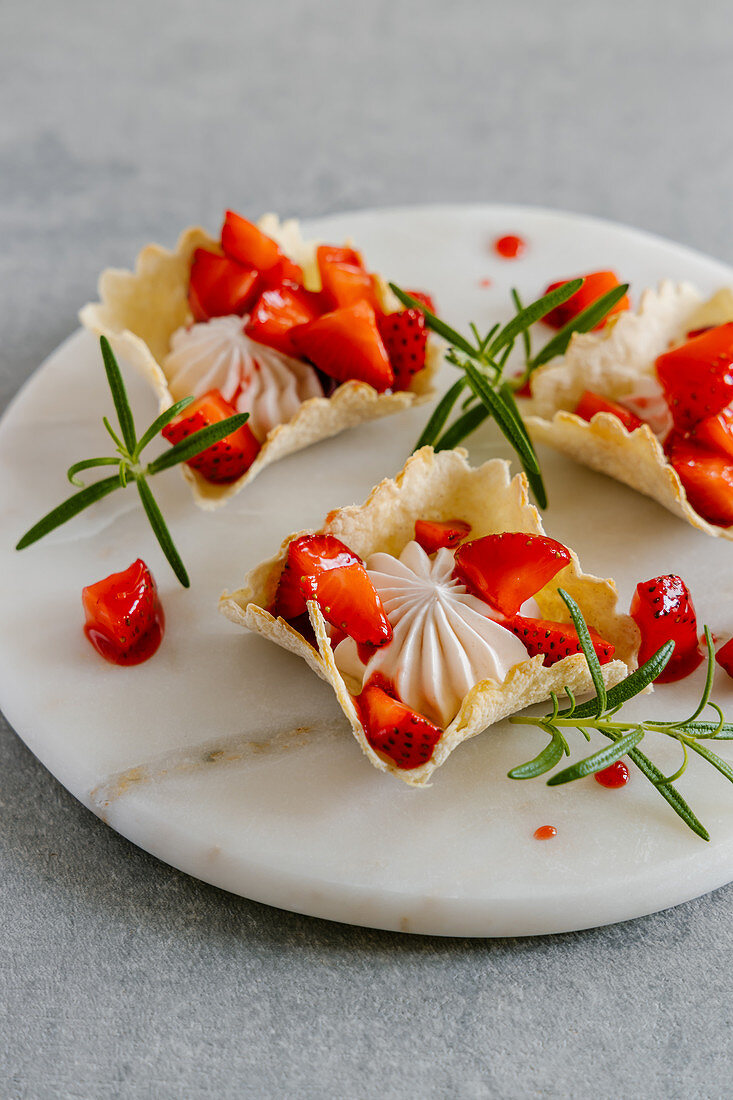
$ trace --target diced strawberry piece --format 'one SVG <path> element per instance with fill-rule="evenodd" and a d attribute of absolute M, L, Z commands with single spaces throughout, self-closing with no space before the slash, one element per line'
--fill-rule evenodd
<path fill-rule="evenodd" d="M 402 770 L 411 770 L 428 762 L 432 756 L 435 746 L 442 735 L 442 730 L 395 698 L 385 690 L 380 681 L 376 678 L 367 684 L 355 701 L 368 743 L 380 756 L 385 757 Z"/>
<path fill-rule="evenodd" d="M 733 526 L 733 459 L 725 455 L 708 450 L 688 440 L 674 436 L 666 443 L 667 458 L 680 478 L 690 505 L 708 522 L 724 527 Z"/>
<path fill-rule="evenodd" d="M 540 654 L 544 655 L 543 666 L 548 667 L 568 656 L 582 651 L 576 629 L 572 624 L 543 620 L 520 616 L 515 616 L 501 624 L 513 632 L 527 649 L 530 657 Z M 594 649 L 600 664 L 607 663 L 613 659 L 616 648 L 590 627 L 589 632 Z"/>
<path fill-rule="evenodd" d="M 716 654 L 716 662 L 727 672 L 729 676 L 733 677 L 733 637 L 719 649 Z"/>
<path fill-rule="evenodd" d="M 240 263 L 251 266 L 259 271 L 266 271 L 275 266 L 282 254 L 276 242 L 265 234 L 253 223 L 232 211 L 226 211 L 221 233 L 221 245 L 225 254 Z"/>
<path fill-rule="evenodd" d="M 296 356 L 297 352 L 290 337 L 290 330 L 297 325 L 309 323 L 321 314 L 319 297 L 302 289 L 282 285 L 277 288 L 268 289 L 263 292 L 252 310 L 244 332 L 254 340 L 272 347 L 290 356 Z"/>
<path fill-rule="evenodd" d="M 378 594 L 371 582 L 361 559 L 336 537 L 329 534 L 303 535 L 289 544 L 288 555 L 280 579 L 273 607 L 273 614 L 291 620 L 306 611 L 306 600 L 316 599 L 324 617 L 332 626 L 343 631 L 359 643 L 370 643 L 376 646 L 384 645 L 392 639 L 392 629 Z"/>
<path fill-rule="evenodd" d="M 571 561 L 570 553 L 562 544 L 548 537 L 518 532 L 506 532 L 487 536 L 465 543 L 456 551 L 454 575 L 479 597 L 506 616 L 514 616 L 523 603 L 534 595 Z"/>
<path fill-rule="evenodd" d="M 436 314 L 436 307 L 433 299 L 430 294 L 417 290 L 410 289 L 405 292 L 419 302 L 432 314 Z"/>
<path fill-rule="evenodd" d="M 415 524 L 415 539 L 427 554 L 432 554 L 442 547 L 453 549 L 471 532 L 471 525 L 461 520 L 439 521 L 418 519 Z"/>
<path fill-rule="evenodd" d="M 246 422 L 242 427 L 189 460 L 187 464 L 212 483 L 225 483 L 235 481 L 247 471 L 254 461 L 260 449 L 260 445 Z M 163 436 L 174 445 L 199 430 L 236 414 L 236 409 L 224 399 L 218 390 L 211 390 L 194 402 L 177 418 L 162 429 Z"/>
<path fill-rule="evenodd" d="M 607 293 L 619 286 L 620 282 L 613 271 L 600 271 L 581 276 L 585 280 L 580 289 L 565 302 L 548 313 L 542 320 L 547 324 L 556 328 L 562 328 L 585 309 Z M 609 318 L 630 308 L 628 296 L 624 295 L 600 323 L 596 325 L 594 331 L 603 328 Z M 545 295 L 565 284 L 571 280 L 560 280 L 549 285 L 545 291 Z"/>
<path fill-rule="evenodd" d="M 350 306 L 362 300 L 366 301 L 376 312 L 379 308 L 373 275 L 365 269 L 361 256 L 353 249 L 327 245 L 318 246 L 316 257 L 322 283 L 324 299 L 332 310 Z"/>
<path fill-rule="evenodd" d="M 407 309 L 395 313 L 379 316 L 377 322 L 379 332 L 387 352 L 394 375 L 393 390 L 408 390 L 414 376 L 425 367 L 427 337 L 424 315 L 417 309 Z"/>
<path fill-rule="evenodd" d="M 259 272 L 225 257 L 200 248 L 195 250 L 190 274 L 189 289 L 189 304 L 196 321 L 207 321 L 212 317 L 236 314 L 243 315 L 255 299 L 259 288 Z"/>
<path fill-rule="evenodd" d="M 693 428 L 699 421 L 716 415 L 733 402 L 733 321 L 705 331 L 677 348 L 663 354 L 656 361 L 657 374 L 677 428 L 684 431 Z"/>
<path fill-rule="evenodd" d="M 389 359 L 378 329 L 374 310 L 367 302 L 361 301 L 347 308 L 342 308 L 326 314 L 307 325 L 299 326 L 291 330 L 291 337 L 298 352 L 312 361 L 323 372 L 341 382 L 354 379 L 369 383 L 380 393 L 392 387 L 394 378 Z"/>
<path fill-rule="evenodd" d="M 733 462 L 733 405 L 730 405 L 714 416 L 708 417 L 700 421 L 690 434 L 690 438 L 704 447 L 720 452 L 728 456 Z"/>
<path fill-rule="evenodd" d="M 587 421 L 591 421 L 592 417 L 601 412 L 607 412 L 612 414 L 620 420 L 630 433 L 643 425 L 643 421 L 631 411 L 618 403 L 603 397 L 591 391 L 585 391 L 582 395 L 575 410 L 576 415 Z"/>
<path fill-rule="evenodd" d="M 96 650 L 109 662 L 121 665 L 134 665 L 145 661 L 155 653 L 162 639 L 164 627 L 164 613 L 159 599 L 155 582 L 147 566 L 141 559 L 137 559 L 128 569 L 111 575 L 96 583 L 82 589 L 82 601 L 85 613 L 85 634 Z"/>
<path fill-rule="evenodd" d="M 655 682 L 664 683 L 680 679 L 692 672 L 702 661 L 699 646 L 696 616 L 688 589 L 679 576 L 664 575 L 639 583 L 631 602 L 630 613 L 641 633 L 641 642 L 638 659 L 640 665 L 647 661 L 670 639 L 676 644 L 668 664 Z"/>

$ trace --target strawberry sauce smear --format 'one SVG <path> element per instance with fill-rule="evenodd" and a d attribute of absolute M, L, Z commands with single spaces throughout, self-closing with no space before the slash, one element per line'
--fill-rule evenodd
<path fill-rule="evenodd" d="M 504 259 L 518 259 L 525 251 L 527 246 L 525 241 L 522 237 L 513 234 L 509 234 L 498 238 L 494 242 L 494 249 L 497 254 Z"/>

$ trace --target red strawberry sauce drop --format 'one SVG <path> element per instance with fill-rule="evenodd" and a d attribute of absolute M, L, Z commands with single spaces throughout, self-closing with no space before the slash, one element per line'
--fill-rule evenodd
<path fill-rule="evenodd" d="M 619 760 L 604 769 L 595 773 L 595 778 L 598 783 L 603 786 L 610 789 L 617 789 L 625 786 L 629 779 L 629 769 L 623 761 Z"/>
<path fill-rule="evenodd" d="M 543 825 L 536 829 L 533 835 L 536 840 L 546 840 L 554 838 L 557 834 L 557 830 L 555 826 L 551 825 Z"/>
<path fill-rule="evenodd" d="M 526 248 L 526 242 L 522 237 L 513 234 L 509 234 L 496 239 L 494 243 L 494 249 L 497 254 L 505 259 L 515 259 L 520 257 L 524 252 Z"/>

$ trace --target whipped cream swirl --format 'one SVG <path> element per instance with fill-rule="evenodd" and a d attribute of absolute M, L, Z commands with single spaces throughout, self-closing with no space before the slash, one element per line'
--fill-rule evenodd
<path fill-rule="evenodd" d="M 226 400 L 234 404 L 238 412 L 250 412 L 249 426 L 260 443 L 274 427 L 291 419 L 305 400 L 324 395 L 316 373 L 310 365 L 253 340 L 244 333 L 247 317 L 224 316 L 178 329 L 172 336 L 170 352 L 163 365 L 174 401 L 191 394 L 197 398 L 212 389 L 218 389 Z"/>
<path fill-rule="evenodd" d="M 431 559 L 417 542 L 411 541 L 398 558 L 382 552 L 373 554 L 366 563 L 369 576 L 380 596 L 394 632 L 392 642 L 376 651 L 365 666 L 359 658 L 356 644 L 349 637 L 338 644 L 333 655 L 340 671 L 362 684 L 378 672 L 393 684 L 402 702 L 445 729 L 458 712 L 464 697 L 476 683 L 489 678 L 502 683 L 510 669 L 529 655 L 519 639 L 495 620 L 502 617 L 482 600 L 468 593 L 467 588 L 453 577 L 454 554 L 443 547 Z M 521 611 L 526 614 L 536 614 L 534 601 L 528 601 Z"/>

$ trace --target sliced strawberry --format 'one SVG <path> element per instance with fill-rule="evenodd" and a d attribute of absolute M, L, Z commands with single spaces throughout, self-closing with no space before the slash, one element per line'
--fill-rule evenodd
<path fill-rule="evenodd" d="M 213 317 L 234 314 L 243 315 L 255 300 L 259 287 L 259 276 L 256 270 L 204 249 L 195 249 L 190 275 L 188 298 L 196 322 L 206 321 Z"/>
<path fill-rule="evenodd" d="M 189 460 L 187 464 L 198 471 L 208 480 L 215 483 L 226 483 L 236 480 L 248 470 L 260 450 L 260 445 L 246 422 L 242 427 Z M 177 418 L 162 429 L 163 436 L 174 445 L 200 429 L 219 422 L 236 414 L 236 409 L 224 399 L 218 390 L 211 390 L 193 403 Z"/>
<path fill-rule="evenodd" d="M 393 390 L 406 390 L 410 387 L 413 377 L 424 368 L 427 342 L 427 334 L 424 316 L 419 309 L 407 309 L 395 313 L 379 316 L 377 322 L 379 332 L 387 352 L 394 375 Z"/>
<path fill-rule="evenodd" d="M 534 595 L 571 561 L 571 557 L 567 549 L 557 541 L 547 537 L 519 532 L 505 532 L 486 536 L 465 543 L 456 551 L 454 575 L 478 596 L 506 616 L 514 616 L 523 603 Z"/>
<path fill-rule="evenodd" d="M 630 613 L 641 633 L 641 642 L 638 659 L 640 665 L 647 661 L 669 640 L 674 641 L 675 647 L 670 660 L 656 682 L 665 683 L 680 679 L 692 672 L 702 661 L 699 647 L 696 617 L 688 589 L 679 576 L 664 575 L 639 583 L 631 602 Z"/>
<path fill-rule="evenodd" d="M 591 421 L 592 417 L 601 412 L 607 412 L 612 414 L 620 420 L 629 432 L 633 431 L 642 426 L 643 421 L 631 411 L 618 403 L 603 397 L 591 391 L 585 391 L 582 395 L 575 410 L 576 415 L 587 421 Z"/>
<path fill-rule="evenodd" d="M 354 305 L 358 301 L 366 300 L 375 311 L 379 310 L 374 278 L 365 268 L 360 254 L 350 248 L 326 245 L 318 246 L 316 257 L 322 283 L 324 299 L 332 310 Z"/>
<path fill-rule="evenodd" d="M 297 325 L 309 323 L 322 313 L 319 297 L 300 288 L 295 288 L 284 284 L 279 287 L 264 290 L 251 312 L 249 321 L 245 328 L 246 334 L 256 341 L 274 348 L 290 356 L 296 356 L 297 352 L 290 337 L 290 330 Z"/>
<path fill-rule="evenodd" d="M 729 676 L 733 677 L 733 637 L 719 649 L 716 654 L 716 662 L 727 672 Z"/>
<path fill-rule="evenodd" d="M 442 734 L 442 730 L 392 696 L 375 677 L 354 700 L 368 743 L 380 755 L 404 770 L 411 770 L 428 762 Z"/>
<path fill-rule="evenodd" d="M 432 554 L 442 547 L 453 549 L 471 532 L 471 525 L 461 520 L 440 521 L 419 519 L 415 524 L 415 539 L 427 554 Z"/>
<path fill-rule="evenodd" d="M 693 428 L 699 421 L 716 415 L 733 402 L 733 321 L 706 331 L 674 349 L 661 355 L 656 361 L 657 374 L 677 428 L 684 431 Z"/>
<path fill-rule="evenodd" d="M 297 283 L 302 282 L 302 270 L 284 255 L 276 242 L 261 231 L 256 225 L 232 211 L 227 211 L 221 234 L 221 244 L 225 253 L 234 260 L 256 269 L 263 274 L 265 284 L 270 285 L 277 285 L 286 280 Z"/>
<path fill-rule="evenodd" d="M 543 322 L 556 328 L 562 328 L 585 309 L 607 293 L 619 286 L 620 282 L 613 271 L 600 271 L 581 276 L 585 280 L 580 289 L 565 302 L 543 317 Z M 595 326 L 595 330 L 603 328 L 609 317 L 631 308 L 628 296 L 624 295 L 601 322 Z M 566 284 L 569 280 L 560 280 L 549 285 L 545 291 L 545 295 Z"/>
<path fill-rule="evenodd" d="M 405 292 L 419 302 L 432 314 L 436 314 L 436 307 L 433 299 L 430 294 L 417 290 L 410 289 Z"/>
<path fill-rule="evenodd" d="M 324 617 L 333 626 L 343 631 L 359 643 L 369 643 L 380 647 L 392 639 L 392 630 L 379 596 L 371 582 L 361 559 L 336 537 L 329 534 L 303 535 L 289 544 L 288 555 L 280 579 L 273 607 L 273 614 L 291 620 L 306 611 L 306 600 L 316 599 Z"/>
<path fill-rule="evenodd" d="M 543 666 L 548 667 L 568 656 L 582 651 L 577 632 L 572 624 L 530 618 L 517 615 L 502 624 L 519 638 L 531 657 L 539 653 L 544 655 Z M 615 647 L 604 639 L 595 631 L 589 627 L 589 632 L 594 649 L 600 664 L 611 662 L 615 652 Z"/>
<path fill-rule="evenodd" d="M 378 329 L 374 310 L 367 302 L 361 301 L 351 306 L 328 313 L 306 325 L 299 326 L 290 331 L 296 349 L 326 374 L 342 382 L 353 378 L 368 383 L 380 393 L 392 387 L 395 380 L 388 356 Z"/>
<path fill-rule="evenodd" d="M 164 617 L 155 582 L 147 566 L 141 559 L 137 559 L 128 569 L 111 575 L 96 583 L 82 589 L 82 601 L 85 613 L 85 634 L 96 650 L 109 662 L 121 665 L 134 665 L 145 661 L 155 653 L 162 639 L 164 627 Z"/>
<path fill-rule="evenodd" d="M 687 440 L 673 435 L 665 447 L 669 461 L 679 476 L 690 504 L 708 522 L 724 527 L 733 526 L 733 460 L 724 454 L 716 453 Z"/>
<path fill-rule="evenodd" d="M 716 415 L 702 419 L 690 433 L 690 438 L 704 447 L 720 452 L 728 456 L 733 462 L 733 405 L 729 405 Z"/>

